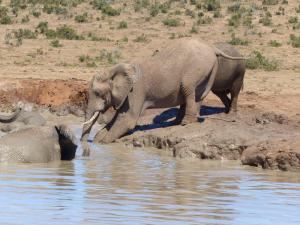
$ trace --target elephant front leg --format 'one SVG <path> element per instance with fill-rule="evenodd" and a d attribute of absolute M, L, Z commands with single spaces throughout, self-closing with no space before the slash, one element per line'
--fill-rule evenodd
<path fill-rule="evenodd" d="M 138 117 L 137 115 L 133 115 L 128 113 L 122 113 L 118 115 L 118 117 L 115 122 L 102 140 L 101 142 L 104 143 L 110 143 L 121 137 L 131 130 L 136 126 L 136 124 Z"/>

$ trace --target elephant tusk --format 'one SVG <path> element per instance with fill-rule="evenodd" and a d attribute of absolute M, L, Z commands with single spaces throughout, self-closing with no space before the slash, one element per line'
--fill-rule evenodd
<path fill-rule="evenodd" d="M 82 124 L 85 125 L 93 122 L 93 120 L 95 120 L 99 114 L 100 112 L 101 111 L 96 111 L 98 112 L 95 112 L 93 116 L 87 121 Z"/>

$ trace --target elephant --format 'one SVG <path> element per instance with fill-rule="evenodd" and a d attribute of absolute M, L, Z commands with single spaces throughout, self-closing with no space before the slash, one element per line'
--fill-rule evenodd
<path fill-rule="evenodd" d="M 82 134 L 81 138 L 82 142 L 86 142 L 90 131 L 92 127 L 99 117 L 104 118 L 111 107 L 117 111 L 110 122 L 102 124 L 102 129 L 95 135 L 94 142 L 109 143 L 114 141 L 124 135 L 130 130 L 134 128 L 140 115 L 148 108 L 166 108 L 180 105 L 180 109 L 176 119 L 177 123 L 184 125 L 197 121 L 198 112 L 197 103 L 202 101 L 212 88 L 218 69 L 218 57 L 221 55 L 230 59 L 240 59 L 228 55 L 219 50 L 200 41 L 191 39 L 192 40 L 178 40 L 167 46 L 161 51 L 151 57 L 136 60 L 129 63 L 121 63 L 115 66 L 107 73 L 98 74 L 94 75 L 90 83 L 88 100 Z"/>
<path fill-rule="evenodd" d="M 11 163 L 47 163 L 52 161 L 63 160 L 70 160 L 74 159 L 76 151 L 77 145 L 75 137 L 69 128 L 65 125 L 59 125 L 57 126 L 31 127 L 14 132 L 6 135 L 0 138 L 0 162 Z"/>
<path fill-rule="evenodd" d="M 221 51 L 235 58 L 233 59 L 226 57 L 219 53 L 218 60 L 218 68 L 215 80 L 211 89 L 213 93 L 219 97 L 223 103 L 225 107 L 225 113 L 233 112 L 237 112 L 237 102 L 239 93 L 243 86 L 244 76 L 246 70 L 246 66 L 244 58 L 241 55 L 233 46 L 227 43 L 219 42 L 214 44 L 217 50 Z M 231 98 L 229 99 L 227 95 L 230 93 Z"/>

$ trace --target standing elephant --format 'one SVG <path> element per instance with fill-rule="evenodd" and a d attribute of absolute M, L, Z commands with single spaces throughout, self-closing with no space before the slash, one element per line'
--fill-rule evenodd
<path fill-rule="evenodd" d="M 0 162 L 11 162 L 34 163 L 46 163 L 51 161 L 64 160 L 72 160 L 75 156 L 77 146 L 75 137 L 66 125 L 58 125 L 60 126 L 48 127 L 33 127 L 20 130 L 6 135 L 0 138 Z"/>
<path fill-rule="evenodd" d="M 214 44 L 217 50 L 221 52 L 218 57 L 218 68 L 215 80 L 213 85 L 211 89 L 213 93 L 219 97 L 225 106 L 225 112 L 228 113 L 232 111 L 235 112 L 237 111 L 237 102 L 239 93 L 243 85 L 244 76 L 246 68 L 245 61 L 239 52 L 231 45 L 223 42 L 219 42 Z M 225 53 L 225 54 L 236 58 L 230 58 L 226 57 L 221 53 Z M 230 100 L 227 95 L 230 93 Z"/>
<path fill-rule="evenodd" d="M 106 113 L 111 106 L 115 109 L 116 113 L 111 121 L 107 124 L 103 124 L 104 129 L 98 132 L 93 140 L 96 142 L 109 143 L 122 136 L 135 127 L 138 119 L 145 109 L 150 108 L 159 108 L 172 107 L 180 105 L 180 109 L 176 119 L 178 123 L 184 124 L 196 122 L 199 110 L 196 103 L 201 101 L 208 93 L 213 85 L 218 69 L 218 55 L 228 56 L 224 53 L 218 51 L 214 48 L 196 40 L 178 40 L 173 43 L 152 57 L 135 61 L 131 63 L 118 64 L 107 73 L 95 75 L 90 83 L 88 105 L 86 110 L 85 121 L 81 140 L 85 142 L 92 127 L 99 117 L 105 117 Z"/>

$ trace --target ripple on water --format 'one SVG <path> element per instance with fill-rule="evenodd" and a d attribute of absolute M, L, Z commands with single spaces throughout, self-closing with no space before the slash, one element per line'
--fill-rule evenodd
<path fill-rule="evenodd" d="M 166 224 L 300 224 L 299 210 L 300 206 L 300 173 L 266 171 L 256 168 L 242 167 L 234 162 L 180 160 L 143 150 L 131 150 L 115 147 L 111 149 L 93 146 L 92 156 L 88 158 L 78 157 L 75 161 L 49 164 L 15 165 L 0 165 L 0 224 Z"/>

